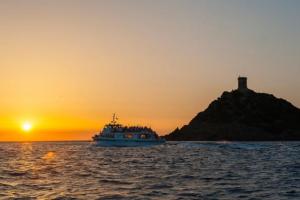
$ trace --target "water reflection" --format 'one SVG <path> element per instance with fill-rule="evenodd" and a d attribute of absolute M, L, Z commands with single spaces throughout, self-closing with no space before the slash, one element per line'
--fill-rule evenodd
<path fill-rule="evenodd" d="M 47 152 L 42 158 L 45 160 L 49 160 L 47 161 L 54 159 L 56 156 L 54 152 L 52 151 Z"/>

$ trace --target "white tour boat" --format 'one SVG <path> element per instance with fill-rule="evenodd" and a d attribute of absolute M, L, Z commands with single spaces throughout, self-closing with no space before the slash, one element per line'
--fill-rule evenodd
<path fill-rule="evenodd" d="M 113 146 L 118 147 L 129 147 L 144 146 L 148 146 L 157 145 L 165 143 L 165 139 L 160 138 L 152 129 L 148 127 L 136 126 L 124 126 L 120 124 L 117 123 L 117 119 L 114 113 L 113 118 L 113 119 L 109 124 L 105 125 L 102 131 L 94 136 L 93 137 L 93 141 L 95 141 L 98 146 L 111 147 Z"/>

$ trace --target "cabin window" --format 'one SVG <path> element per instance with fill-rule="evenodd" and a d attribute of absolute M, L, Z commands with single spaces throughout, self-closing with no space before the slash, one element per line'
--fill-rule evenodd
<path fill-rule="evenodd" d="M 146 139 L 147 137 L 147 135 L 145 134 L 141 134 L 140 137 L 142 139 Z"/>
<path fill-rule="evenodd" d="M 129 133 L 128 133 L 124 135 L 124 138 L 130 139 L 133 138 L 133 135 Z"/>
<path fill-rule="evenodd" d="M 102 136 L 109 138 L 114 138 L 114 134 L 112 133 L 107 133 L 109 134 L 105 134 Z"/>

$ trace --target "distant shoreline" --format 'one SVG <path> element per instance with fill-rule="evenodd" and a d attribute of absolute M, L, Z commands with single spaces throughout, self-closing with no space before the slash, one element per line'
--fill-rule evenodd
<path fill-rule="evenodd" d="M 167 142 L 191 142 L 212 143 L 224 143 L 222 144 L 231 143 L 250 143 L 263 142 L 261 143 L 270 142 L 300 142 L 300 140 L 236 140 L 232 141 L 216 140 L 167 140 Z M 0 141 L 0 143 L 56 143 L 62 143 L 69 142 L 67 143 L 78 142 L 78 143 L 85 142 L 94 142 L 91 140 L 63 140 L 59 141 Z"/>
<path fill-rule="evenodd" d="M 52 140 L 47 141 L 47 140 L 45 141 L 0 141 L 0 143 L 36 143 L 34 142 L 38 143 L 41 142 L 39 143 L 52 142 L 92 142 L 92 140 L 56 140 L 50 141 Z"/>

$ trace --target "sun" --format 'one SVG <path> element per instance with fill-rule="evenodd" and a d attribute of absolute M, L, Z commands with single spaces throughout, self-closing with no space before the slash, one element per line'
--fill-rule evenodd
<path fill-rule="evenodd" d="M 22 130 L 25 132 L 29 132 L 32 128 L 32 124 L 29 122 L 24 122 L 22 125 Z"/>

